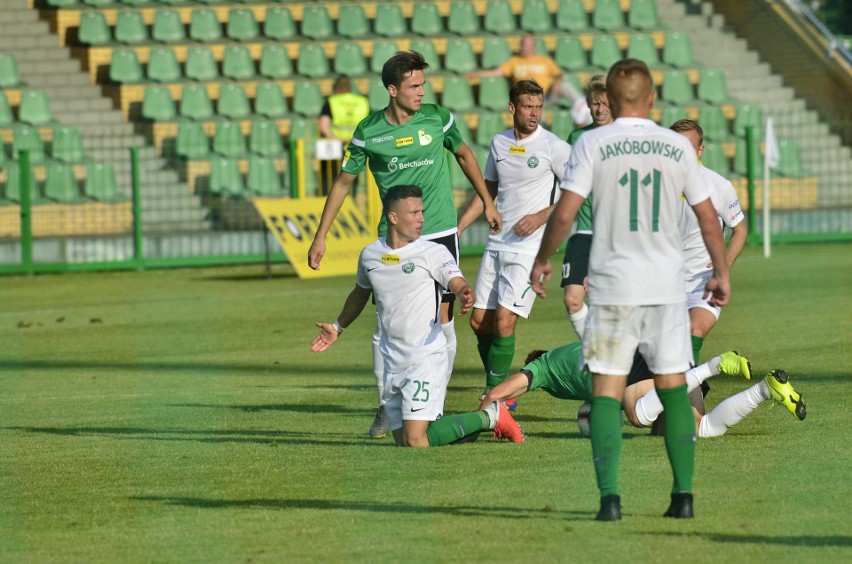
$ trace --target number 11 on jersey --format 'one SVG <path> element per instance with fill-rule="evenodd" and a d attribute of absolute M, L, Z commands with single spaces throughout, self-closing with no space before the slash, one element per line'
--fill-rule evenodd
<path fill-rule="evenodd" d="M 619 180 L 620 186 L 630 185 L 630 231 L 638 231 L 638 209 L 639 187 L 640 182 L 639 177 L 639 172 L 635 169 L 631 168 L 628 172 L 624 173 Z M 652 231 L 655 232 L 659 231 L 660 194 L 661 186 L 661 172 L 657 169 L 653 169 L 652 173 L 647 174 L 642 178 L 641 183 L 643 188 L 647 188 L 649 184 L 653 184 L 652 193 Z"/>

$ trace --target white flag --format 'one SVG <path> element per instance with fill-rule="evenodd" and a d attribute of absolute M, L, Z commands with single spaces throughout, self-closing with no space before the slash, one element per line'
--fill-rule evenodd
<path fill-rule="evenodd" d="M 765 154 L 765 158 L 771 168 L 777 167 L 780 162 L 780 154 L 776 137 L 775 137 L 772 117 L 768 117 L 766 123 Z"/>

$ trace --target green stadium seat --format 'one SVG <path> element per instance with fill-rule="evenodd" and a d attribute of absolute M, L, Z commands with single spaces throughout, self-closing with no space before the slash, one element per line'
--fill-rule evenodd
<path fill-rule="evenodd" d="M 84 185 L 83 193 L 87 197 L 97 201 L 106 202 L 114 202 L 127 199 L 119 195 L 114 168 L 110 163 L 90 163 L 87 168 L 87 176 Z"/>
<path fill-rule="evenodd" d="M 155 47 L 150 50 L 149 55 L 149 61 L 147 67 L 147 79 L 159 82 L 175 82 L 181 79 L 182 75 L 180 67 L 175 54 L 171 48 L 163 47 Z"/>
<path fill-rule="evenodd" d="M 505 37 L 489 37 L 484 39 L 481 61 L 482 68 L 487 69 L 498 67 L 508 60 L 512 55 L 508 42 Z"/>
<path fill-rule="evenodd" d="M 226 121 L 221 121 L 216 124 L 215 133 L 213 139 L 213 151 L 218 154 L 226 157 L 235 158 L 240 158 L 246 156 L 247 152 L 246 141 L 238 122 Z"/>
<path fill-rule="evenodd" d="M 135 51 L 130 48 L 125 50 L 113 50 L 109 69 L 109 78 L 112 82 L 121 83 L 134 83 L 142 81 L 144 78 L 143 70 Z"/>
<path fill-rule="evenodd" d="M 699 123 L 703 129 L 705 138 L 714 141 L 723 141 L 728 140 L 731 136 L 728 119 L 725 116 L 721 107 L 705 105 L 700 107 L 699 112 Z"/>
<path fill-rule="evenodd" d="M 505 125 L 501 114 L 495 112 L 493 113 L 484 113 L 480 114 L 475 135 L 475 143 L 480 146 L 485 147 L 489 147 L 491 143 L 493 136 L 507 129 Z M 480 166 L 484 168 L 485 162 L 479 162 Z"/>
<path fill-rule="evenodd" d="M 466 121 L 463 116 L 460 115 L 459 117 L 454 119 L 454 122 L 461 135 L 462 139 L 467 143 L 472 143 L 472 139 L 470 130 Z"/>
<path fill-rule="evenodd" d="M 146 86 L 145 88 L 141 112 L 144 119 L 155 121 L 173 121 L 177 114 L 175 104 L 168 89 L 158 86 Z"/>
<path fill-rule="evenodd" d="M 399 50 L 395 41 L 376 41 L 373 45 L 373 53 L 370 62 L 370 68 L 372 72 L 380 73 L 385 62 Z"/>
<path fill-rule="evenodd" d="M 719 143 L 707 142 L 705 136 L 704 151 L 701 158 L 702 164 L 707 168 L 727 178 L 732 176 L 731 166 L 729 160 L 725 155 L 723 146 Z"/>
<path fill-rule="evenodd" d="M 467 73 L 478 69 L 475 53 L 470 43 L 467 39 L 459 38 L 452 38 L 447 40 L 447 53 L 452 53 L 451 57 L 445 57 L 445 61 L 444 68 L 448 71 L 458 73 Z"/>
<path fill-rule="evenodd" d="M 255 113 L 272 118 L 279 118 L 285 116 L 288 112 L 287 103 L 279 84 L 274 82 L 264 82 L 257 85 L 255 101 Z"/>
<path fill-rule="evenodd" d="M 46 178 L 44 189 L 44 195 L 51 200 L 62 203 L 78 203 L 86 200 L 80 192 L 80 187 L 74 174 L 73 165 L 52 161 L 47 163 Z"/>
<path fill-rule="evenodd" d="M 448 150 L 446 153 L 446 158 L 450 172 L 451 186 L 453 190 L 466 191 L 472 188 L 469 181 L 462 170 L 460 166 L 452 154 Z"/>
<path fill-rule="evenodd" d="M 745 139 L 740 138 L 736 140 L 736 147 L 734 157 L 734 173 L 739 176 L 748 176 L 747 155 L 747 143 Z M 755 162 L 753 163 L 755 176 L 760 177 L 763 173 L 764 164 L 763 155 L 758 145 L 756 140 L 754 144 L 754 150 Z"/>
<path fill-rule="evenodd" d="M 422 99 L 422 103 L 426 103 L 437 104 L 437 97 L 431 84 L 428 80 L 424 85 L 424 95 Z"/>
<path fill-rule="evenodd" d="M 21 83 L 17 63 L 14 55 L 7 53 L 0 53 L 0 88 L 13 88 L 21 85 Z"/>
<path fill-rule="evenodd" d="M 61 8 L 70 6 L 78 3 L 78 0 L 46 0 L 47 4 L 48 5 L 54 8 Z"/>
<path fill-rule="evenodd" d="M 682 105 L 693 104 L 695 101 L 691 82 L 687 73 L 679 70 L 665 71 L 661 89 L 661 101 L 671 104 Z"/>
<path fill-rule="evenodd" d="M 256 75 L 254 62 L 248 49 L 243 45 L 229 45 L 225 49 L 222 66 L 222 76 L 238 81 L 252 79 Z"/>
<path fill-rule="evenodd" d="M 209 189 L 212 194 L 224 197 L 242 197 L 245 189 L 242 177 L 239 168 L 239 164 L 236 159 L 221 157 L 215 157 L 212 161 L 212 169 L 210 179 Z"/>
<path fill-rule="evenodd" d="M 109 43 L 112 39 L 110 29 L 102 12 L 98 11 L 86 11 L 81 14 L 78 35 L 78 39 L 80 43 L 92 46 L 99 46 Z"/>
<path fill-rule="evenodd" d="M 589 65 L 586 53 L 579 38 L 573 35 L 560 36 L 557 40 L 554 58 L 558 66 L 564 70 L 574 71 L 587 68 Z"/>
<path fill-rule="evenodd" d="M 679 32 L 671 32 L 666 35 L 665 43 L 663 49 L 663 63 L 677 68 L 686 68 L 694 66 L 694 62 L 691 39 L 688 34 Z"/>
<path fill-rule="evenodd" d="M 639 33 L 634 33 L 629 36 L 627 55 L 628 58 L 632 58 L 640 60 L 644 62 L 650 67 L 659 67 L 661 64 L 659 55 L 653 39 L 650 35 Z"/>
<path fill-rule="evenodd" d="M 113 3 L 113 0 L 82 0 L 86 5 L 91 6 L 96 8 L 100 8 L 108 6 Z"/>
<path fill-rule="evenodd" d="M 750 126 L 754 128 L 754 134 L 756 139 L 762 139 L 764 135 L 764 123 L 762 112 L 759 107 L 749 104 L 744 104 L 737 107 L 736 113 L 733 123 L 733 133 L 738 137 L 746 137 L 746 128 Z"/>
<path fill-rule="evenodd" d="M 30 162 L 36 164 L 44 162 L 46 157 L 45 153 L 44 144 L 38 130 L 32 127 L 26 126 L 19 126 L 14 129 L 11 155 L 13 159 L 19 160 L 21 151 L 28 151 L 30 156 Z"/>
<path fill-rule="evenodd" d="M 376 7 L 376 14 L 374 22 L 374 31 L 376 34 L 388 37 L 398 37 L 407 33 L 407 26 L 400 5 L 396 3 L 379 3 Z"/>
<path fill-rule="evenodd" d="M 289 10 L 285 7 L 281 6 L 269 7 L 266 12 L 266 17 L 263 32 L 265 37 L 277 41 L 282 41 L 295 38 L 297 35 L 296 25 Z"/>
<path fill-rule="evenodd" d="M 211 50 L 207 47 L 196 46 L 188 48 L 184 74 L 187 78 L 202 82 L 216 80 L 219 76 L 218 67 Z"/>
<path fill-rule="evenodd" d="M 7 162 L 2 166 L 6 171 L 6 181 L 3 195 L 6 200 L 13 202 L 20 202 L 20 168 L 18 164 L 14 162 Z"/>
<path fill-rule="evenodd" d="M 334 69 L 336 73 L 343 74 L 351 76 L 364 74 L 368 72 L 368 66 L 365 58 L 358 43 L 338 43 L 334 60 Z"/>
<path fill-rule="evenodd" d="M 293 75 L 292 63 L 287 52 L 281 45 L 274 43 L 264 43 L 262 47 L 259 69 L 261 75 L 275 79 L 280 79 L 287 78 Z"/>
<path fill-rule="evenodd" d="M 298 74 L 308 77 L 321 77 L 330 75 L 331 73 L 328 60 L 324 52 L 322 45 L 318 44 L 302 43 L 299 47 L 297 63 L 297 70 Z"/>
<path fill-rule="evenodd" d="M 479 107 L 486 110 L 494 110 L 499 112 L 505 110 L 509 100 L 509 83 L 503 76 L 490 76 L 481 78 L 479 88 Z"/>
<path fill-rule="evenodd" d="M 154 2 L 154 0 L 121 0 L 121 3 L 125 5 L 135 7 L 148 5 Z"/>
<path fill-rule="evenodd" d="M 252 123 L 249 138 L 249 151 L 255 154 L 268 157 L 282 154 L 284 151 L 281 137 L 276 123 L 268 120 L 257 120 Z"/>
<path fill-rule="evenodd" d="M 410 43 L 410 49 L 420 53 L 430 66 L 430 72 L 436 72 L 442 70 L 441 62 L 433 42 L 429 39 L 412 39 Z"/>
<path fill-rule="evenodd" d="M 518 23 L 508 0 L 493 0 L 487 3 L 483 26 L 484 30 L 491 33 L 502 35 L 513 33 L 518 29 Z M 488 68 L 487 66 L 483 64 L 483 67 Z"/>
<path fill-rule="evenodd" d="M 195 120 L 211 119 L 214 117 L 213 106 L 206 88 L 202 85 L 188 84 L 183 86 L 179 109 L 179 116 Z"/>
<path fill-rule="evenodd" d="M 324 39 L 332 37 L 334 34 L 332 25 L 332 21 L 325 6 L 323 5 L 306 5 L 303 10 L 303 17 L 301 27 L 301 34 L 309 38 L 316 39 Z"/>
<path fill-rule="evenodd" d="M 520 17 L 520 27 L 524 30 L 533 33 L 547 33 L 551 31 L 553 27 L 549 10 L 545 0 L 525 0 L 522 4 L 522 9 Z"/>
<path fill-rule="evenodd" d="M 312 81 L 299 81 L 294 84 L 293 111 L 304 116 L 315 118 L 319 116 L 321 110 L 324 102 L 324 98 L 318 84 Z"/>
<path fill-rule="evenodd" d="M 371 111 L 376 111 L 384 108 L 387 106 L 389 98 L 388 92 L 381 79 L 371 80 L 370 82 L 367 95 Z"/>
<path fill-rule="evenodd" d="M 614 31 L 624 29 L 624 19 L 619 0 L 596 0 L 592 17 L 592 24 L 594 28 L 604 31 Z"/>
<path fill-rule="evenodd" d="M 179 14 L 176 10 L 166 9 L 160 9 L 155 12 L 151 33 L 152 40 L 164 43 L 173 43 L 182 41 L 186 39 L 186 30 Z"/>
<path fill-rule="evenodd" d="M 16 122 L 13 114 L 12 109 L 4 92 L 0 91 L 0 127 L 10 127 Z"/>
<path fill-rule="evenodd" d="M 729 101 L 726 80 L 724 73 L 720 70 L 714 69 L 701 69 L 699 73 L 699 78 L 697 91 L 699 100 L 713 104 L 722 104 Z"/>
<path fill-rule="evenodd" d="M 809 176 L 812 174 L 804 168 L 802 164 L 798 145 L 793 140 L 785 139 L 779 139 L 777 142 L 780 159 L 778 165 L 771 170 L 776 174 L 787 177 L 799 178 Z"/>
<path fill-rule="evenodd" d="M 556 27 L 560 30 L 575 33 L 588 31 L 589 27 L 588 17 L 583 0 L 559 0 L 556 16 Z"/>
<path fill-rule="evenodd" d="M 430 2 L 418 2 L 414 5 L 411 23 L 411 31 L 416 34 L 429 37 L 439 35 L 444 32 L 444 25 L 436 5 Z"/>
<path fill-rule="evenodd" d="M 238 83 L 223 84 L 220 88 L 217 107 L 219 115 L 227 118 L 236 120 L 249 118 L 252 113 L 248 98 L 242 85 Z"/>
<path fill-rule="evenodd" d="M 340 4 L 337 21 L 337 34 L 343 37 L 354 38 L 362 38 L 370 35 L 370 25 L 361 3 Z"/>
<path fill-rule="evenodd" d="M 159 3 L 164 5 L 171 6 L 179 6 L 187 4 L 187 0 L 158 0 Z"/>
<path fill-rule="evenodd" d="M 228 20 L 226 28 L 226 34 L 228 38 L 239 41 L 248 41 L 255 40 L 259 35 L 259 26 L 252 11 L 245 8 L 234 8 L 229 11 Z"/>
<path fill-rule="evenodd" d="M 300 117 L 291 120 L 291 123 L 289 137 L 290 141 L 300 139 L 308 141 L 318 139 L 318 134 L 317 123 L 315 119 L 308 119 Z"/>
<path fill-rule="evenodd" d="M 192 10 L 189 31 L 189 37 L 195 41 L 204 42 L 208 42 L 219 41 L 223 36 L 222 27 L 214 10 L 206 8 Z"/>
<path fill-rule="evenodd" d="M 476 13 L 472 3 L 465 1 L 453 1 L 450 5 L 449 16 L 447 22 L 447 30 L 458 35 L 467 36 L 480 33 L 480 26 L 479 17 Z"/>
<path fill-rule="evenodd" d="M 614 35 L 597 34 L 594 36 L 590 59 L 592 65 L 601 69 L 609 69 L 614 63 L 622 58 L 621 50 Z"/>
<path fill-rule="evenodd" d="M 210 151 L 209 140 L 201 123 L 192 121 L 179 122 L 177 136 L 175 143 L 175 151 L 178 156 L 187 159 L 199 159 L 208 158 Z"/>
<path fill-rule="evenodd" d="M 628 12 L 628 26 L 635 29 L 644 30 L 654 30 L 659 28 L 660 24 L 657 12 L 656 4 L 656 0 L 631 0 Z"/>
<path fill-rule="evenodd" d="M 46 92 L 42 90 L 31 89 L 21 92 L 21 100 L 19 108 L 19 121 L 27 123 L 36 126 L 49 124 L 54 121 Z"/>
<path fill-rule="evenodd" d="M 82 138 L 78 129 L 74 127 L 66 126 L 62 126 L 53 129 L 53 139 L 51 149 L 51 156 L 55 159 L 67 163 L 78 163 L 82 162 L 86 159 Z"/>
<path fill-rule="evenodd" d="M 572 114 L 569 109 L 561 109 L 552 111 L 552 120 L 549 128 L 552 133 L 561 139 L 566 140 L 570 134 L 575 128 Z"/>
<path fill-rule="evenodd" d="M 444 79 L 442 99 L 442 105 L 455 112 L 463 112 L 472 111 L 476 110 L 473 95 L 470 85 L 466 79 L 456 76 L 448 76 Z"/>
<path fill-rule="evenodd" d="M 122 43 L 131 44 L 136 44 L 144 42 L 148 40 L 148 30 L 142 18 L 141 12 L 137 11 L 118 11 L 114 33 L 115 40 Z"/>
<path fill-rule="evenodd" d="M 669 128 L 674 123 L 679 120 L 688 118 L 688 113 L 686 108 L 677 106 L 667 106 L 662 108 L 660 124 L 662 127 Z"/>
<path fill-rule="evenodd" d="M 282 195 L 283 190 L 281 181 L 281 177 L 276 170 L 274 161 L 270 158 L 263 156 L 254 155 L 249 158 L 249 163 L 247 179 L 247 189 L 250 194 L 258 196 L 276 197 Z"/>

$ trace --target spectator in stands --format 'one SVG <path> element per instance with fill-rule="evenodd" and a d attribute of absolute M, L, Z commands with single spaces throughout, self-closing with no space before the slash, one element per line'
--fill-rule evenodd
<path fill-rule="evenodd" d="M 520 80 L 527 79 L 534 80 L 552 97 L 559 95 L 563 89 L 562 78 L 562 71 L 556 63 L 550 56 L 538 54 L 536 50 L 536 41 L 534 35 L 526 34 L 521 38 L 519 54 L 512 57 L 500 66 L 492 69 L 469 73 L 469 78 L 473 76 L 505 76 L 513 84 Z"/>
<path fill-rule="evenodd" d="M 324 105 L 318 119 L 318 129 L 321 137 L 325 139 L 335 139 L 341 141 L 345 147 L 350 141 L 355 128 L 360 121 L 369 115 L 370 111 L 368 99 L 364 96 L 352 92 L 351 80 L 345 75 L 340 75 L 333 84 L 333 92 Z M 340 161 L 324 161 L 321 168 L 322 186 L 322 194 L 327 195 L 330 186 L 340 169 Z"/>

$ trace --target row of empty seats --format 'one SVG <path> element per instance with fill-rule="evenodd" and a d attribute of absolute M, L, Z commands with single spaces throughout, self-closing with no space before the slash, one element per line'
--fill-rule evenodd
<path fill-rule="evenodd" d="M 46 163 L 43 183 L 31 183 L 30 202 L 35 205 L 53 202 L 73 204 L 95 201 L 114 202 L 128 200 L 118 193 L 114 169 L 112 165 L 103 163 L 90 163 L 86 165 L 75 165 L 53 161 Z M 21 181 L 21 173 L 19 165 L 13 162 L 6 162 L 0 168 L 0 177 L 3 181 L 0 196 L 0 205 L 14 204 L 21 201 L 20 185 Z"/>

